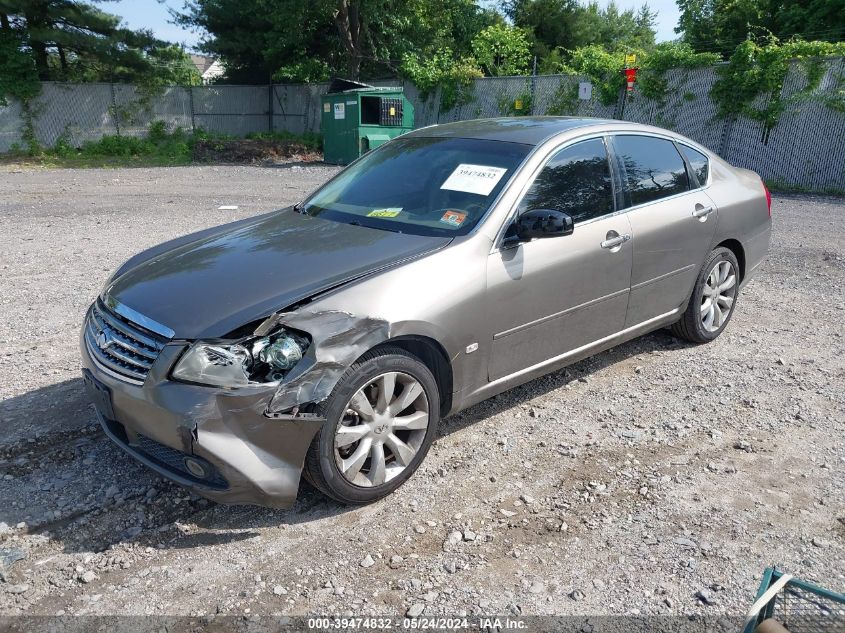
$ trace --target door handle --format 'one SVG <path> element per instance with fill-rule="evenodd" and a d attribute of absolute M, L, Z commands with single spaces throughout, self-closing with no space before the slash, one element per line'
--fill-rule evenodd
<path fill-rule="evenodd" d="M 629 234 L 618 235 L 618 236 L 609 238 L 601 242 L 600 246 L 605 249 L 609 249 L 611 250 L 620 246 L 631 239 L 631 235 Z"/>
<path fill-rule="evenodd" d="M 705 218 L 716 209 L 712 206 L 704 207 L 696 204 L 696 208 L 692 211 L 692 216 L 699 219 L 707 219 Z"/>

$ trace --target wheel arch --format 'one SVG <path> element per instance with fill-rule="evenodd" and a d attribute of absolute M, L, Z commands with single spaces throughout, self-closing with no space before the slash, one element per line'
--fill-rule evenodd
<path fill-rule="evenodd" d="M 398 347 L 406 351 L 418 359 L 432 372 L 440 392 L 440 413 L 443 418 L 451 409 L 452 404 L 453 376 L 453 371 L 446 352 L 442 345 L 434 339 L 426 336 L 418 335 L 401 335 L 387 340 L 368 351 L 376 350 L 386 347 Z"/>
<path fill-rule="evenodd" d="M 718 244 L 717 244 L 715 248 L 723 247 L 726 248 L 732 252 L 736 258 L 739 265 L 740 282 L 745 279 L 746 271 L 746 260 L 744 248 L 739 240 L 730 238 L 724 240 Z"/>

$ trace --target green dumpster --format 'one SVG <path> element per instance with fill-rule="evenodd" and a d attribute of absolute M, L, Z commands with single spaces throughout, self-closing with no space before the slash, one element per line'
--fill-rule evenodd
<path fill-rule="evenodd" d="M 336 82 L 329 93 L 322 96 L 322 126 L 324 157 L 326 163 L 341 165 L 348 164 L 366 152 L 412 129 L 414 121 L 413 106 L 404 95 L 402 88 L 394 87 L 374 87 L 352 82 Z M 362 86 L 338 90 L 350 86 Z"/>

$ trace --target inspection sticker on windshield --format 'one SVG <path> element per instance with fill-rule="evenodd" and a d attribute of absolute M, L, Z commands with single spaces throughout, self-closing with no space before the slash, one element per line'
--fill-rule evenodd
<path fill-rule="evenodd" d="M 452 210 L 447 210 L 440 219 L 440 222 L 457 228 L 461 226 L 466 219 L 467 215 L 463 212 Z"/>
<path fill-rule="evenodd" d="M 378 209 L 371 211 L 367 214 L 367 217 L 388 218 L 392 218 L 397 217 L 403 208 L 399 207 L 397 208 L 388 208 Z"/>
<path fill-rule="evenodd" d="M 441 185 L 441 189 L 465 192 L 486 196 L 490 193 L 508 169 L 498 167 L 469 164 L 459 164 L 445 182 Z"/>

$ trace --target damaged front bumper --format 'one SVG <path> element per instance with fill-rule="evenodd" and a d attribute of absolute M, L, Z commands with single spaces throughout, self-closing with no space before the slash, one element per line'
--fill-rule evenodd
<path fill-rule="evenodd" d="M 181 383 L 167 379 L 169 371 L 185 348 L 183 343 L 166 344 L 142 385 L 129 384 L 106 371 L 90 356 L 83 336 L 80 343 L 85 382 L 101 423 L 108 436 L 134 457 L 162 475 L 209 499 L 228 504 L 251 504 L 288 509 L 295 502 L 305 455 L 312 440 L 325 420 L 314 415 L 277 413 L 266 415 L 279 386 L 259 386 L 234 390 Z"/>

